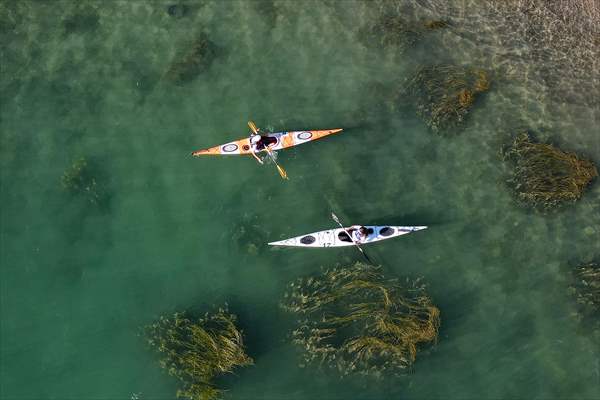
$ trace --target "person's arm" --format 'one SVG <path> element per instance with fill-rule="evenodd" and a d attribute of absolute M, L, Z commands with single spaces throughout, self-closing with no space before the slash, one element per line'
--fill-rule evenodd
<path fill-rule="evenodd" d="M 251 153 L 254 158 L 261 164 L 263 164 L 263 162 L 255 153 L 253 148 L 251 146 Z"/>

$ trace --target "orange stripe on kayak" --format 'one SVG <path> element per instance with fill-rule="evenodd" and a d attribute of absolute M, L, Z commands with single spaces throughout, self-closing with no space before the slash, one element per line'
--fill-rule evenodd
<path fill-rule="evenodd" d="M 283 137 L 282 146 L 284 148 L 294 146 L 294 138 L 292 134 L 288 133 Z"/>

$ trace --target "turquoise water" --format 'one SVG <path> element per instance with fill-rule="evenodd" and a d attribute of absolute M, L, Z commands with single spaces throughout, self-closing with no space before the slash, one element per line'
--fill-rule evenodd
<path fill-rule="evenodd" d="M 2 51 L 1 98 L 1 259 L 0 396 L 9 399 L 130 399 L 134 393 L 141 399 L 173 398 L 177 383 L 163 372 L 137 333 L 159 314 L 185 309 L 201 313 L 226 302 L 239 318 L 254 365 L 224 379 L 227 399 L 468 398 L 600 398 L 600 351 L 591 336 L 572 317 L 574 306 L 568 292 L 571 265 L 600 255 L 600 185 L 594 185 L 577 204 L 551 216 L 533 213 L 517 205 L 504 183 L 507 171 L 498 151 L 509 136 L 523 126 L 600 164 L 597 69 L 589 73 L 588 87 L 576 74 L 553 70 L 552 79 L 545 79 L 539 61 L 524 50 L 506 51 L 508 45 L 487 25 L 459 15 L 451 29 L 432 33 L 410 50 L 366 47 L 360 40 L 360 27 L 372 25 L 382 10 L 379 2 L 190 2 L 187 14 L 180 18 L 167 15 L 167 2 L 1 2 L 0 6 Z M 338 379 L 322 372 L 297 368 L 297 358 L 286 336 L 294 321 L 277 307 L 288 281 L 332 265 L 361 259 L 356 249 L 303 250 L 266 248 L 263 243 L 334 226 L 328 215 L 333 209 L 345 223 L 428 225 L 428 230 L 368 247 L 368 254 L 392 276 L 424 279 L 442 317 L 439 344 L 419 354 L 413 370 L 405 377 L 375 382 Z M 416 67 L 442 61 L 489 69 L 492 74 L 492 89 L 478 102 L 459 136 L 433 135 L 411 111 L 394 104 L 391 96 Z M 291 179 L 283 183 L 273 165 L 260 166 L 249 158 L 192 158 L 188 153 L 247 135 L 247 120 L 272 130 L 346 128 L 341 134 L 278 154 Z M 199 32 L 206 32 L 219 49 L 209 69 L 190 82 L 178 86 L 163 78 L 172 61 L 182 55 Z M 99 208 L 61 188 L 62 172 L 83 155 L 108 193 Z M 388 3 L 411 18 L 445 17 L 427 2 Z"/>

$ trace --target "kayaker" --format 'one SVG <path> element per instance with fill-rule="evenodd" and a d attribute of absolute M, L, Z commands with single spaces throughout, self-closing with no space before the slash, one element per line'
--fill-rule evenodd
<path fill-rule="evenodd" d="M 255 153 L 263 148 L 264 148 L 264 144 L 262 142 L 262 136 L 259 134 L 252 134 L 250 138 L 250 145 L 251 153 L 256 160 L 261 164 L 263 164 L 263 162 Z"/>
<path fill-rule="evenodd" d="M 259 129 L 257 129 L 255 134 L 250 135 L 250 144 L 252 153 L 255 157 L 255 158 L 259 159 L 255 153 L 260 151 L 268 147 L 277 143 L 277 139 L 274 137 L 266 135 L 266 136 L 261 135 Z M 260 162 L 262 163 L 262 159 Z"/>
<path fill-rule="evenodd" d="M 362 226 L 352 226 L 353 230 L 352 233 L 355 241 L 357 242 L 361 242 L 365 241 L 368 237 L 368 230 L 366 227 Z"/>

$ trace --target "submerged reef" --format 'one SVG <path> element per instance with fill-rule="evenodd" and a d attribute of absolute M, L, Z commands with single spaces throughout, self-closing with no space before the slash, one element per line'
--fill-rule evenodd
<path fill-rule="evenodd" d="M 164 77 L 169 81 L 178 85 L 182 85 L 193 80 L 199 75 L 208 69 L 216 56 L 216 46 L 205 33 L 201 33 L 188 49 L 183 56 L 176 57 L 169 67 Z"/>
<path fill-rule="evenodd" d="M 102 207 L 107 205 L 108 198 L 106 190 L 104 186 L 98 182 L 97 178 L 94 173 L 94 169 L 86 159 L 82 157 L 74 161 L 70 167 L 63 172 L 61 182 L 63 189 L 75 195 L 81 196 L 94 205 Z"/>
<path fill-rule="evenodd" d="M 570 289 L 578 305 L 578 309 L 575 315 L 578 320 L 585 325 L 590 326 L 593 331 L 594 335 L 600 338 L 600 264 L 595 262 L 592 262 L 580 265 L 574 269 L 573 274 L 574 281 Z"/>
<path fill-rule="evenodd" d="M 423 345 L 436 342 L 440 323 L 440 310 L 432 304 L 420 282 L 407 283 L 404 287 L 397 280 L 385 278 L 380 267 L 358 263 L 346 267 L 337 267 L 324 272 L 321 276 L 300 279 L 290 284 L 282 304 L 283 308 L 299 316 L 298 327 L 292 334 L 293 342 L 303 348 L 303 361 L 300 366 L 318 365 L 337 369 L 342 376 L 354 373 L 381 378 L 385 374 L 399 374 L 414 363 L 419 348 Z"/>
<path fill-rule="evenodd" d="M 578 200 L 582 195 L 585 188 L 598 175 L 598 171 L 592 162 L 581 158 L 574 153 L 566 152 L 549 144 L 535 142 L 529 134 L 525 132 L 519 134 L 511 145 L 503 150 L 504 159 L 512 162 L 514 169 L 508 182 L 513 189 L 518 199 L 540 211 L 548 211 L 570 202 Z"/>
<path fill-rule="evenodd" d="M 236 316 L 225 309 L 219 309 L 215 314 L 206 314 L 201 318 L 195 321 L 183 313 L 176 313 L 169 317 L 162 316 L 154 323 L 144 328 L 145 334 L 148 344 L 160 354 L 160 365 L 171 375 L 177 378 L 181 382 L 181 387 L 177 392 L 177 397 L 208 400 L 220 397 L 222 391 L 215 386 L 214 379 L 224 374 L 232 372 L 235 368 L 250 365 L 254 362 L 245 352 L 241 331 L 235 326 Z"/>
<path fill-rule="evenodd" d="M 367 45 L 374 47 L 394 47 L 405 50 L 415 45 L 422 37 L 426 32 L 446 27 L 446 22 L 439 20 L 434 21 L 430 20 L 422 22 L 410 22 L 400 15 L 392 15 L 386 14 L 377 19 L 374 24 L 363 28 L 360 34 L 362 41 Z"/>
<path fill-rule="evenodd" d="M 415 104 L 417 113 L 435 133 L 447 133 L 448 129 L 460 126 L 473 106 L 476 98 L 480 94 L 488 90 L 490 85 L 488 76 L 485 70 L 445 65 L 421 67 L 400 93 L 402 101 L 409 101 Z"/>

